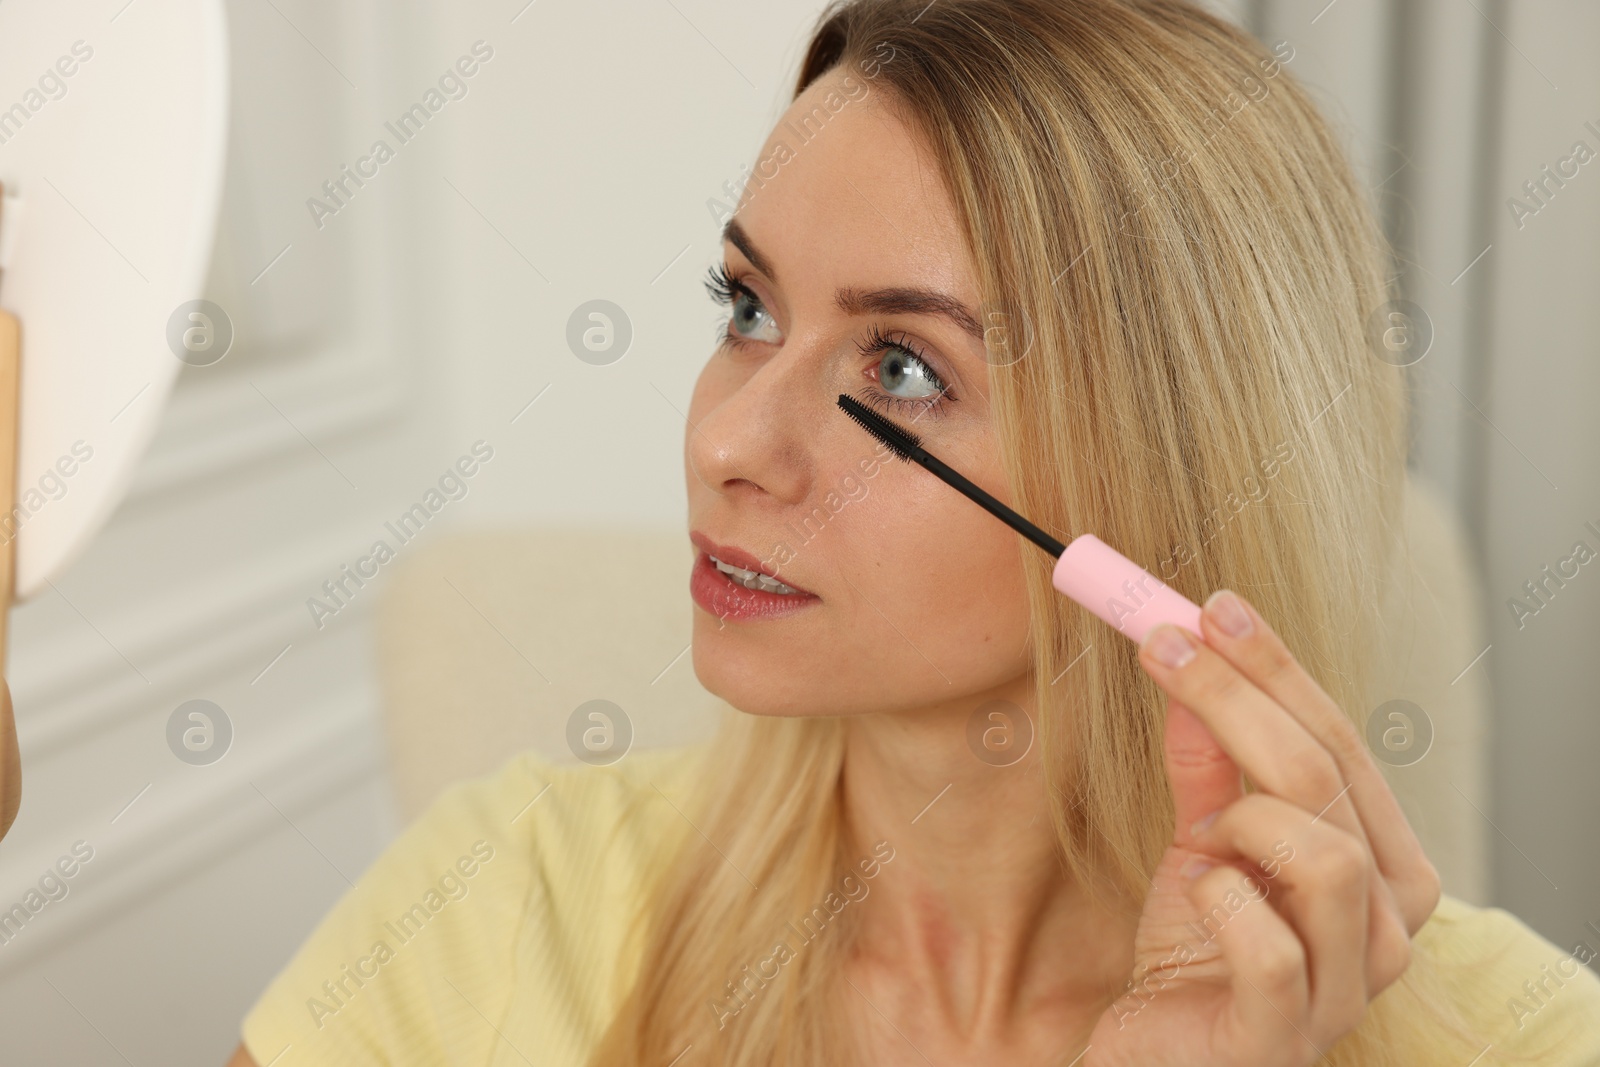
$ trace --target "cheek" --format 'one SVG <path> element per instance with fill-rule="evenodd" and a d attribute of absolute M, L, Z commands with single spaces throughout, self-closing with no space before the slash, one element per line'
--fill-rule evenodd
<path fill-rule="evenodd" d="M 838 563 L 847 566 L 867 605 L 861 623 L 885 625 L 875 605 L 920 649 L 936 648 L 958 661 L 1014 657 L 1023 640 L 1028 624 L 1021 551 L 1021 537 L 925 470 L 890 472 L 902 476 L 893 483 L 873 487 L 849 530 L 850 542 Z M 904 644 L 889 628 L 889 636 Z"/>
<path fill-rule="evenodd" d="M 1022 549 L 1036 551 L 1005 525 L 923 469 L 887 466 L 865 481 L 866 495 L 843 506 L 809 541 L 797 534 L 794 559 L 795 574 L 813 575 L 826 600 L 817 613 L 786 623 L 729 626 L 725 632 L 705 613 L 697 613 L 693 668 L 704 686 L 740 709 L 759 714 L 849 714 L 962 706 L 1013 682 L 1030 668 L 1028 619 Z M 821 469 L 844 472 L 845 457 L 835 457 Z M 995 484 L 992 472 L 980 470 L 980 484 Z"/>

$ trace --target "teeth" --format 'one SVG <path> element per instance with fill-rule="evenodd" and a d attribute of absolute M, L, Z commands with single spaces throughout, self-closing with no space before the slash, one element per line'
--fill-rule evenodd
<path fill-rule="evenodd" d="M 709 556 L 718 570 L 727 575 L 738 584 L 747 588 L 783 595 L 794 595 L 798 591 L 777 580 L 756 571 L 740 568 L 724 562 L 713 556 Z"/>

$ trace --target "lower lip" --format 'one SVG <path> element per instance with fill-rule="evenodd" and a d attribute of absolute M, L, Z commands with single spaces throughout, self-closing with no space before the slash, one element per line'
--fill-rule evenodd
<path fill-rule="evenodd" d="M 787 615 L 819 602 L 820 598 L 812 594 L 779 594 L 743 587 L 718 569 L 703 550 L 698 556 L 690 576 L 690 593 L 698 606 L 722 620 L 758 620 Z"/>

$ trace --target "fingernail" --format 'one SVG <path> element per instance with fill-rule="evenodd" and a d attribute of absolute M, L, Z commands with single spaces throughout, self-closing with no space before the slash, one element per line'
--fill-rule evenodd
<path fill-rule="evenodd" d="M 1207 815 L 1193 824 L 1190 829 L 1190 833 L 1191 837 L 1197 837 L 1206 831 L 1216 820 L 1221 812 L 1221 808 Z"/>
<path fill-rule="evenodd" d="M 1174 669 L 1181 668 L 1195 658 L 1196 651 L 1187 634 L 1174 626 L 1166 624 L 1153 628 L 1146 638 L 1145 647 L 1149 648 L 1155 659 L 1166 667 Z"/>
<path fill-rule="evenodd" d="M 1219 589 L 1211 595 L 1204 607 L 1222 630 L 1232 637 L 1241 638 L 1250 634 L 1253 629 L 1253 622 L 1240 600 L 1233 592 L 1225 589 Z"/>
<path fill-rule="evenodd" d="M 1215 866 L 1215 864 L 1201 856 L 1196 855 L 1187 860 L 1180 869 L 1179 873 L 1182 878 L 1193 881 Z"/>

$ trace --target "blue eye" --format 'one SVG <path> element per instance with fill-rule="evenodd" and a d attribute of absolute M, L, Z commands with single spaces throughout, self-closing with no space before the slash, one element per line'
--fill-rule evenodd
<path fill-rule="evenodd" d="M 753 341 L 781 343 L 782 337 L 770 312 L 765 309 L 757 295 L 735 277 L 731 276 L 722 264 L 712 266 L 705 284 L 715 302 L 731 306 L 731 312 L 726 324 L 719 324 L 719 340 L 737 345 Z M 757 336 L 755 330 L 767 330 L 767 336 Z"/>
<path fill-rule="evenodd" d="M 865 358 L 881 352 L 875 375 L 884 392 L 863 391 L 869 402 L 881 407 L 895 407 L 914 411 L 918 414 L 942 411 L 947 398 L 953 399 L 949 389 L 927 361 L 905 338 L 886 335 L 874 324 L 865 341 L 857 346 Z"/>

